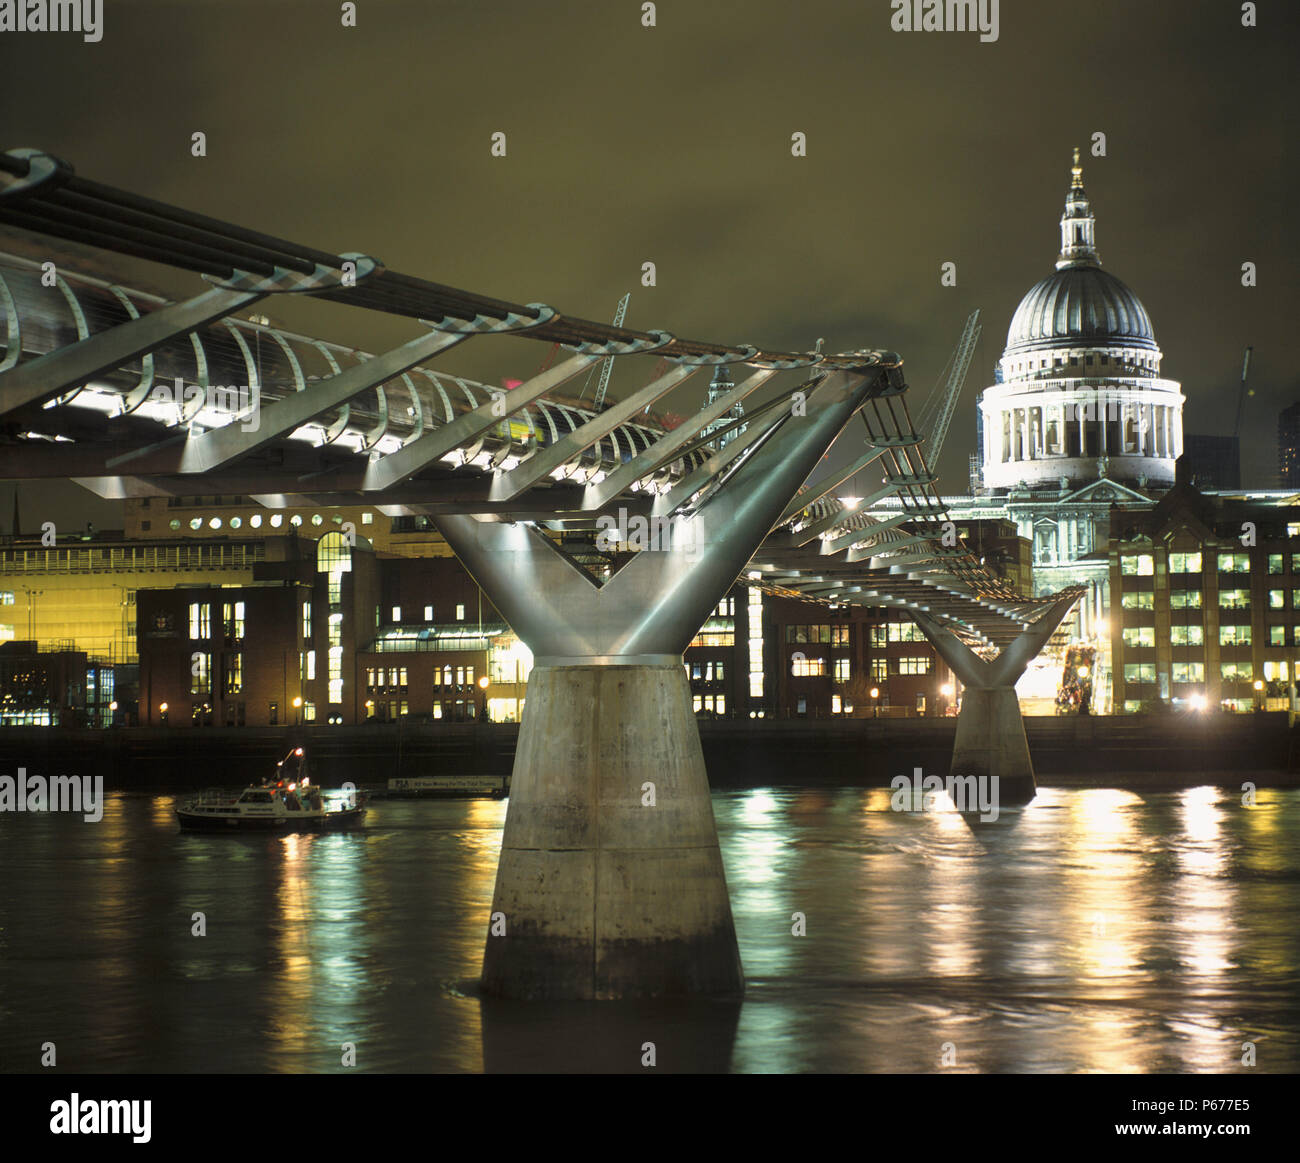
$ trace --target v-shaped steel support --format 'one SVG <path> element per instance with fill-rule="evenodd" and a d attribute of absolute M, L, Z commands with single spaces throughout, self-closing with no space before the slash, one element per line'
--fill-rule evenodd
<path fill-rule="evenodd" d="M 964 686 L 950 771 L 951 778 L 989 780 L 988 794 L 1001 805 L 1028 803 L 1036 793 L 1036 783 L 1023 720 L 1014 685 L 1080 597 L 1077 592 L 1066 592 L 992 660 L 983 659 L 957 637 L 950 627 L 925 611 L 913 611 L 914 619 L 933 646 Z"/>
<path fill-rule="evenodd" d="M 741 572 L 797 488 L 872 389 L 876 377 L 835 372 L 808 392 L 805 414 L 787 415 L 756 454 L 744 459 L 702 507 L 689 516 L 633 516 L 625 510 L 607 509 L 597 522 L 603 536 L 644 549 L 601 587 L 569 560 L 536 527 L 489 522 L 466 516 L 439 516 L 435 521 L 455 552 L 519 636 L 539 658 L 613 660 L 621 657 L 680 656 L 723 594 Z"/>

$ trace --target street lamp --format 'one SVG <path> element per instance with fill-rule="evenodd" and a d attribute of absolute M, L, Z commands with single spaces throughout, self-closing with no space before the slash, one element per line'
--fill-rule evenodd
<path fill-rule="evenodd" d="M 295 719 L 295 725 L 301 725 L 301 709 L 303 705 L 303 700 L 301 696 L 296 696 L 292 701 L 292 705 L 296 712 Z"/>
<path fill-rule="evenodd" d="M 869 694 L 873 702 L 872 706 L 873 718 L 878 718 L 878 704 L 876 700 L 878 700 L 880 692 L 878 687 L 873 686 L 870 690 Z"/>
<path fill-rule="evenodd" d="M 159 704 L 160 720 L 160 725 L 167 725 L 168 702 L 164 701 Z"/>

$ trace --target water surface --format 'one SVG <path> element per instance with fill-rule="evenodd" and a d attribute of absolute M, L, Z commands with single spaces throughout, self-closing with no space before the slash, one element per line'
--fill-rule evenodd
<path fill-rule="evenodd" d="M 377 802 L 359 833 L 270 837 L 180 834 L 171 795 L 111 795 L 99 825 L 59 814 L 0 817 L 0 1071 L 36 1071 L 42 1042 L 55 1042 L 60 1070 L 125 1072 L 338 1071 L 345 1042 L 355 1045 L 357 1070 L 458 1071 L 583 1068 L 640 1070 L 643 1044 L 655 1042 L 658 1068 L 754 1071 L 1241 1071 L 1242 1043 L 1255 1044 L 1259 1072 L 1300 1070 L 1300 790 L 1261 791 L 1251 809 L 1235 793 L 1208 787 L 1146 794 L 1108 789 L 1043 789 L 1032 805 L 980 826 L 953 812 L 894 813 L 888 789 L 726 791 L 713 797 L 748 987 L 744 1001 L 629 1006 L 486 1002 L 475 994 L 506 804 L 492 801 Z M 196 912 L 205 914 L 207 936 L 193 936 Z M 807 935 L 791 935 L 801 912 Z"/>

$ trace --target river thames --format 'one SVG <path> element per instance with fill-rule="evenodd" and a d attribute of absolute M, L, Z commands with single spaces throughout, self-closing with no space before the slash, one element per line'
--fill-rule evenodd
<path fill-rule="evenodd" d="M 1176 791 L 1042 788 L 1032 804 L 980 825 L 950 811 L 893 812 L 888 789 L 721 791 L 713 798 L 748 989 L 742 1002 L 545 1004 L 480 1000 L 476 991 L 506 804 L 494 801 L 377 801 L 357 833 L 268 837 L 180 834 L 172 795 L 110 794 L 100 824 L 54 813 L 0 816 L 0 1071 L 38 1072 L 44 1043 L 54 1043 L 57 1069 L 78 1072 L 340 1072 L 349 1043 L 361 1071 L 641 1070 L 644 1044 L 654 1043 L 657 1069 L 751 1072 L 1297 1072 L 1300 1061 L 1300 789 L 1261 790 L 1251 808 L 1235 792 L 1205 787 Z"/>

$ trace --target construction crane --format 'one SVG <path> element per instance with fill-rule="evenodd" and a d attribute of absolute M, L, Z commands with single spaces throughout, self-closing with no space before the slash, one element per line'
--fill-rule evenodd
<path fill-rule="evenodd" d="M 982 329 L 978 322 L 980 312 L 977 308 L 967 319 L 951 361 L 951 369 L 945 386 L 932 393 L 923 405 L 916 424 L 918 431 L 926 437 L 925 451 L 928 464 L 935 465 L 941 450 Z"/>
<path fill-rule="evenodd" d="M 1233 435 L 1234 439 L 1239 436 L 1239 432 L 1243 406 L 1245 397 L 1254 394 L 1253 390 L 1247 391 L 1247 377 L 1249 364 L 1253 346 L 1247 346 L 1244 355 Z"/>
<path fill-rule="evenodd" d="M 603 404 L 612 370 L 614 356 L 607 356 L 601 362 L 599 368 L 599 378 L 593 404 L 593 410 L 599 412 Z M 613 327 L 622 327 L 630 297 L 630 291 L 622 297 L 617 306 L 613 321 Z M 584 384 L 580 399 L 585 396 L 586 390 L 596 369 L 594 367 Z"/>

